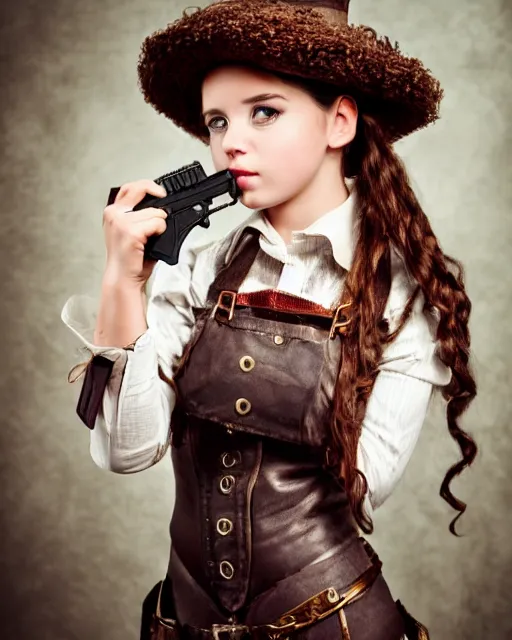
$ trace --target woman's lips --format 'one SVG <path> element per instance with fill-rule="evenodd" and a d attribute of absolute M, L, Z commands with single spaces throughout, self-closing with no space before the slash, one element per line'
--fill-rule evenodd
<path fill-rule="evenodd" d="M 249 188 L 253 184 L 254 180 L 257 176 L 257 174 L 237 174 L 236 177 L 236 181 L 239 188 L 243 190 Z"/>
<path fill-rule="evenodd" d="M 258 173 L 251 172 L 246 170 L 233 168 L 228 170 L 232 173 L 236 180 L 238 187 L 243 190 L 251 187 L 255 177 L 257 177 Z"/>

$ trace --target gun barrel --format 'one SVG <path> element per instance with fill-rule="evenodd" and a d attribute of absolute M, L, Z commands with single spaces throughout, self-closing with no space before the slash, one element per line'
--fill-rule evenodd
<path fill-rule="evenodd" d="M 233 198 L 237 199 L 240 195 L 240 191 L 232 174 L 228 171 L 221 171 L 207 178 L 196 185 L 192 188 L 173 194 L 168 200 L 168 204 L 171 208 L 173 212 L 177 213 L 184 209 L 188 209 L 201 202 L 210 202 L 216 197 L 229 193 Z"/>

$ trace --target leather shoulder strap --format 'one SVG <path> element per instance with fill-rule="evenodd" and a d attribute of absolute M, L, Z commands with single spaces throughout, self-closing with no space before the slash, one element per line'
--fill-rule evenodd
<path fill-rule="evenodd" d="M 215 304 L 221 291 L 226 290 L 238 292 L 239 288 L 244 280 L 260 249 L 259 240 L 260 232 L 252 227 L 247 227 L 243 232 L 230 258 L 229 262 L 220 269 L 217 274 L 209 289 L 207 297 L 208 302 Z"/>

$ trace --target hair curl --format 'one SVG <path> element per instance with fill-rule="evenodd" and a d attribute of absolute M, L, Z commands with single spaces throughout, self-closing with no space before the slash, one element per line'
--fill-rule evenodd
<path fill-rule="evenodd" d="M 455 525 L 468 506 L 455 497 L 450 488 L 451 481 L 473 462 L 477 453 L 476 443 L 458 424 L 459 419 L 476 395 L 476 383 L 469 365 L 470 337 L 468 326 L 471 304 L 465 290 L 463 267 L 459 261 L 443 253 L 427 217 L 413 191 L 403 162 L 394 151 L 384 130 L 376 116 L 360 111 L 354 140 L 344 149 L 343 174 L 357 179 L 360 229 L 351 268 L 346 277 L 342 303 L 352 303 L 349 328 L 342 338 L 342 354 L 334 401 L 331 429 L 331 450 L 334 469 L 343 480 L 356 522 L 366 534 L 373 532 L 373 524 L 363 505 L 368 486 L 365 476 L 357 467 L 357 450 L 367 403 L 377 377 L 384 346 L 394 340 L 409 318 L 416 296 L 422 291 L 425 299 L 424 312 L 436 312 L 439 319 L 436 338 L 438 358 L 452 371 L 451 382 L 440 391 L 447 402 L 446 413 L 449 432 L 460 447 L 462 458 L 450 467 L 441 485 L 440 496 L 459 512 L 450 524 L 450 532 L 456 536 Z M 417 286 L 405 307 L 396 330 L 390 334 L 382 321 L 377 303 L 378 271 L 382 261 L 389 257 L 390 243 L 397 248 Z M 339 87 L 277 73 L 273 74 L 303 89 L 323 108 L 329 108 L 341 94 Z"/>

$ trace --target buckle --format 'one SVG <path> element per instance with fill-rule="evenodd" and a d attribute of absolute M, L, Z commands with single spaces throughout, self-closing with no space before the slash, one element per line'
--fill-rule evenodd
<path fill-rule="evenodd" d="M 334 460 L 331 447 L 327 446 L 325 450 L 325 463 L 328 468 L 332 468 L 334 465 Z"/>
<path fill-rule="evenodd" d="M 216 316 L 218 309 L 228 313 L 228 321 L 231 321 L 233 317 L 236 300 L 236 292 L 224 290 L 219 293 L 218 299 L 213 312 L 214 317 Z M 225 298 L 229 298 L 229 302 L 225 302 Z"/>
<path fill-rule="evenodd" d="M 285 614 L 277 623 L 273 623 L 262 626 L 267 633 L 270 640 L 288 640 L 288 634 L 305 626 L 308 626 L 308 622 L 298 623 L 296 616 Z"/>
<path fill-rule="evenodd" d="M 347 327 L 351 323 L 351 319 L 345 314 L 340 314 L 343 310 L 348 308 L 353 304 L 350 302 L 337 306 L 333 319 L 329 336 L 330 339 L 334 339 L 336 336 L 336 332 L 341 334 L 346 333 Z"/>
<path fill-rule="evenodd" d="M 252 636 L 249 627 L 245 625 L 229 624 L 225 625 L 221 624 L 213 624 L 211 628 L 213 640 L 249 640 Z"/>

